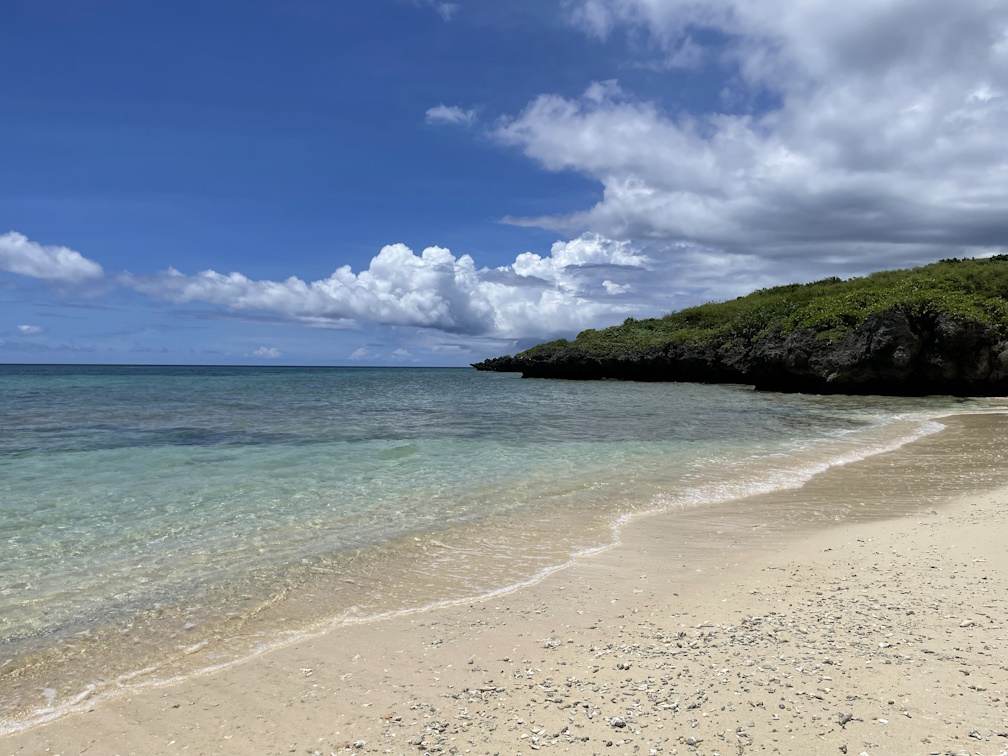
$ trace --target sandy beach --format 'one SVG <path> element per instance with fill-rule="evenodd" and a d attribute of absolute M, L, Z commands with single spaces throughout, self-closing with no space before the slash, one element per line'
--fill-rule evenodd
<path fill-rule="evenodd" d="M 331 630 L 215 673 L 130 693 L 0 740 L 0 754 L 246 754 L 423 753 L 526 754 L 533 752 L 659 754 L 1002 754 L 1008 752 L 1008 471 L 1001 441 L 1008 436 L 1008 415 L 949 416 L 946 430 L 891 452 L 823 472 L 803 487 L 711 506 L 639 517 L 623 527 L 619 546 L 578 559 L 534 585 L 495 597 Z"/>

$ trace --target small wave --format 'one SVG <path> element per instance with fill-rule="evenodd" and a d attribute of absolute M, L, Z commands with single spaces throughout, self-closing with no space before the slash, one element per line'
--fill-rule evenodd
<path fill-rule="evenodd" d="M 156 672 L 156 668 L 151 667 L 117 676 L 103 691 L 98 684 L 89 685 L 71 699 L 58 706 L 52 706 L 53 699 L 47 698 L 48 705 L 18 720 L 0 720 L 0 737 L 15 734 L 97 705 L 101 702 L 146 690 L 161 688 L 221 671 L 244 663 L 270 652 L 322 636 L 340 626 L 364 624 L 400 617 L 411 616 L 438 609 L 497 598 L 537 584 L 550 575 L 570 567 L 580 558 L 607 550 L 618 544 L 618 531 L 614 528 L 612 541 L 579 550 L 562 564 L 543 568 L 527 579 L 475 595 L 434 601 L 419 606 L 398 609 L 362 616 L 352 614 L 353 608 L 338 617 L 323 620 L 304 630 L 284 632 L 284 637 L 261 644 L 249 653 L 234 659 L 199 668 L 188 673 L 165 678 L 155 678 L 134 682 L 138 677 Z"/>
<path fill-rule="evenodd" d="M 390 461 L 404 458 L 419 453 L 419 448 L 413 444 L 405 444 L 381 451 L 378 455 L 379 459 Z"/>
<path fill-rule="evenodd" d="M 909 443 L 939 432 L 947 427 L 933 419 L 920 420 L 913 430 L 896 438 L 876 443 L 866 443 L 854 448 L 849 448 L 826 459 L 812 462 L 789 469 L 775 470 L 736 481 L 712 483 L 690 488 L 678 494 L 657 494 L 652 500 L 652 507 L 646 512 L 654 513 L 671 509 L 706 504 L 715 504 L 756 495 L 791 489 L 800 488 L 815 476 L 831 468 L 861 461 L 880 454 L 895 451 Z M 893 423 L 907 421 L 906 415 L 893 416 Z"/>

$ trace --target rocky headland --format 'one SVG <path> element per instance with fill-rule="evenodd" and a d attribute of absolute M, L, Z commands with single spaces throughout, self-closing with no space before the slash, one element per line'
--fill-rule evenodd
<path fill-rule="evenodd" d="M 472 365 L 478 370 L 522 373 L 524 377 L 593 380 L 601 379 L 753 384 L 757 389 L 827 393 L 915 395 L 936 394 L 971 395 L 1008 395 L 1008 342 L 993 326 L 942 315 L 913 317 L 899 310 L 870 315 L 859 327 L 835 341 L 825 339 L 813 328 L 796 329 L 785 336 L 779 329 L 750 340 L 669 343 L 660 348 L 617 350 L 608 354 L 594 354 L 573 344 L 555 347 L 548 345 L 516 355 L 491 359 Z"/>
<path fill-rule="evenodd" d="M 522 373 L 526 377 L 589 380 L 602 379 L 752 384 L 758 389 L 826 393 L 913 395 L 942 394 L 977 396 L 1008 395 L 1008 255 L 979 259 L 948 259 L 913 269 L 885 271 L 846 280 L 834 277 L 810 283 L 778 286 L 724 302 L 713 302 L 672 312 L 660 318 L 628 319 L 618 326 L 583 331 L 573 340 L 562 339 L 540 344 L 514 356 L 494 358 L 472 365 L 479 370 Z"/>

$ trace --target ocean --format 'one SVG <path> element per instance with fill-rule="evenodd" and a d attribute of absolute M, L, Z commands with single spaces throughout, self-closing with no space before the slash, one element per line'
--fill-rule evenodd
<path fill-rule="evenodd" d="M 124 691 L 222 667 L 339 624 L 491 595 L 535 580 L 582 554 L 614 544 L 625 519 L 645 512 L 691 510 L 755 493 L 799 486 L 817 472 L 900 446 L 941 429 L 940 415 L 962 405 L 950 398 L 829 397 L 760 393 L 742 386 L 546 381 L 466 369 L 50 366 L 0 366 L 0 735 Z"/>

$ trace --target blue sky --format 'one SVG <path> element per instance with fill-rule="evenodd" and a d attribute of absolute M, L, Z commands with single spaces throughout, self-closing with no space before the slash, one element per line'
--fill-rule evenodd
<path fill-rule="evenodd" d="M 463 364 L 551 338 L 780 283 L 1004 251 L 1008 228 L 1008 10 L 996 2 L 785 1 L 575 0 L 499 3 L 427 0 L 130 3 L 110 0 L 9 0 L 0 7 L 0 167 L 0 362 L 73 362 L 333 364 Z"/>

